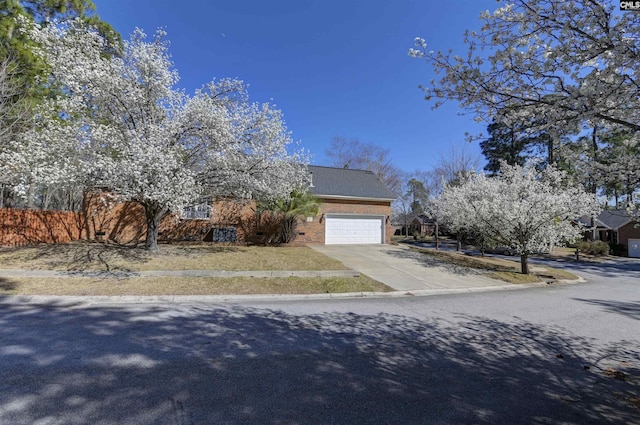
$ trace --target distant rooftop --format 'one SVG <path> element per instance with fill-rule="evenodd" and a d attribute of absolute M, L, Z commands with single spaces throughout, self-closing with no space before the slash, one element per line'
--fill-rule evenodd
<path fill-rule="evenodd" d="M 308 169 L 312 176 L 312 185 L 310 188 L 311 193 L 320 196 L 350 197 L 355 198 L 368 199 L 394 200 L 398 197 L 377 178 L 373 172 L 366 170 L 361 170 L 309 165 Z"/>
<path fill-rule="evenodd" d="M 625 225 L 633 219 L 625 209 L 613 209 L 611 210 L 603 210 L 598 216 L 595 223 L 597 227 L 601 227 L 616 230 L 621 227 Z M 581 217 L 579 221 L 588 226 L 592 225 L 590 217 L 583 216 L 585 217 Z"/>

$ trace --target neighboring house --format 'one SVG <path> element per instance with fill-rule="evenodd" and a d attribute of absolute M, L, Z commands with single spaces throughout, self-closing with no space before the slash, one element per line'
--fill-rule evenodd
<path fill-rule="evenodd" d="M 435 231 L 435 222 L 423 213 L 409 213 L 407 214 L 402 214 L 396 215 L 392 224 L 396 235 L 411 236 L 418 236 L 422 237 L 427 236 L 432 236 Z"/>
<path fill-rule="evenodd" d="M 414 215 L 411 220 L 409 226 L 409 235 L 426 236 L 432 236 L 435 232 L 435 223 L 433 219 L 429 218 L 424 214 Z"/>
<path fill-rule="evenodd" d="M 310 178 L 309 190 L 320 200 L 320 209 L 317 216 L 307 218 L 298 228 L 299 234 L 295 242 L 301 244 L 379 244 L 390 243 L 391 233 L 391 204 L 397 196 L 370 171 L 318 166 L 309 166 Z"/>
<path fill-rule="evenodd" d="M 313 244 L 381 244 L 390 242 L 391 232 L 390 216 L 391 212 L 391 203 L 396 197 L 371 171 L 315 166 L 309 166 L 310 177 L 309 190 L 321 201 L 318 216 L 303 218 L 298 228 L 298 235 L 293 245 Z M 186 208 L 180 216 L 167 217 L 161 224 L 159 238 L 167 240 L 246 241 L 261 241 L 260 226 L 255 223 L 255 202 L 228 200 Z M 121 243 L 129 243 L 143 240 L 145 232 L 144 215 L 140 206 L 134 203 L 117 203 L 109 199 L 109 195 L 103 192 L 96 192 L 85 197 L 85 210 L 87 214 L 87 233 L 90 238 L 106 239 Z"/>
<path fill-rule="evenodd" d="M 583 217 L 579 220 L 584 226 L 591 227 L 595 226 L 595 230 L 587 232 L 586 237 L 592 237 L 596 240 L 601 240 L 610 243 L 621 245 L 626 250 L 629 257 L 640 257 L 640 223 L 624 209 L 616 209 L 612 210 L 603 210 L 592 224 L 590 217 Z"/>

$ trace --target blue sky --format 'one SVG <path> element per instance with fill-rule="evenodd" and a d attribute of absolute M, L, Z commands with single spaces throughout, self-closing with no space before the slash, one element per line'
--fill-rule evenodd
<path fill-rule="evenodd" d="M 187 0 L 180 2 L 165 0 L 94 0 L 99 16 L 127 38 L 137 26 L 151 36 L 159 26 L 166 30 L 174 65 L 181 77 L 180 86 L 190 93 L 215 78 L 229 77 L 241 79 L 249 85 L 250 98 L 256 102 L 272 101 L 282 110 L 288 127 L 297 141 L 313 155 L 312 164 L 329 165 L 325 152 L 334 136 L 353 138 L 389 149 L 394 164 L 405 171 L 430 170 L 437 162 L 440 154 L 465 144 L 464 134 L 483 132 L 487 125 L 478 125 L 468 116 L 460 116 L 458 106 L 452 103 L 434 112 L 417 86 L 430 81 L 434 75 L 426 62 L 408 57 L 407 52 L 416 36 L 424 37 L 432 50 L 461 50 L 464 29 L 479 29 L 478 16 L 482 10 L 495 10 L 496 0 L 419 1 L 399 0 L 271 0 Z M 471 153 L 481 154 L 476 142 L 467 147 Z"/>

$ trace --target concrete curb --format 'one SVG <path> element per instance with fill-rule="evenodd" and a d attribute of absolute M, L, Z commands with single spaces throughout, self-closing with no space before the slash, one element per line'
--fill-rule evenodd
<path fill-rule="evenodd" d="M 320 300 L 365 298 L 374 299 L 434 296 L 499 291 L 506 291 L 544 287 L 550 285 L 545 283 L 533 283 L 531 284 L 510 284 L 495 286 L 464 288 L 451 288 L 420 290 L 384 292 L 363 292 L 341 293 L 311 294 L 268 294 L 234 295 L 188 296 L 173 295 L 159 296 L 82 296 L 8 295 L 0 296 L 0 304 L 23 305 L 52 304 L 69 307 L 108 304 L 150 304 L 167 303 L 171 304 L 190 303 L 211 303 L 276 302 L 314 300 Z M 578 283 L 578 281 L 565 281 L 564 284 L 573 283 Z"/>

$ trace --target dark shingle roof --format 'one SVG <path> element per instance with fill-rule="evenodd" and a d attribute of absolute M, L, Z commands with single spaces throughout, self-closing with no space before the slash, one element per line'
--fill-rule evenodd
<path fill-rule="evenodd" d="M 631 217 L 627 211 L 622 209 L 615 209 L 613 210 L 603 210 L 598 216 L 595 223 L 597 227 L 606 228 L 616 230 L 631 221 Z M 591 226 L 591 221 L 590 217 L 583 216 L 578 220 L 583 224 L 587 226 Z"/>
<path fill-rule="evenodd" d="M 598 220 L 604 224 L 608 227 L 612 229 L 617 229 L 622 226 L 626 224 L 632 219 L 626 210 L 603 210 L 598 217 Z"/>
<path fill-rule="evenodd" d="M 312 185 L 310 188 L 311 193 L 320 196 L 350 197 L 354 198 L 394 200 L 397 196 L 381 182 L 372 171 L 318 166 L 310 166 L 307 168 L 312 175 Z"/>

